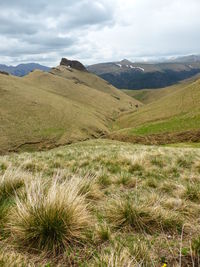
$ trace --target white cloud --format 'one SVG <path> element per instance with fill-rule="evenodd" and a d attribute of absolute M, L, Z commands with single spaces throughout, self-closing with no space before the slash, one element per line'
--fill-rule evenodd
<path fill-rule="evenodd" d="M 59 0 L 55 1 L 37 0 L 32 1 L 22 0 L 11 0 L 9 1 L 1 1 L 0 6 L 1 10 L 0 21 L 0 63 L 18 63 L 20 60 L 26 62 L 30 60 L 39 62 L 50 65 L 56 65 L 63 56 L 81 60 L 86 64 L 98 62 L 117 60 L 124 58 L 132 59 L 165 56 L 200 53 L 200 37 L 198 33 L 200 26 L 200 19 L 199 15 L 200 7 L 200 0 L 125 0 L 79 0 L 75 1 L 69 0 Z"/>

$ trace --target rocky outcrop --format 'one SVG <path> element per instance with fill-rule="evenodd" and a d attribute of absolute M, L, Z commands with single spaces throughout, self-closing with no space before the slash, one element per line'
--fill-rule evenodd
<path fill-rule="evenodd" d="M 84 65 L 80 62 L 75 60 L 69 60 L 65 58 L 62 58 L 61 62 L 60 63 L 61 66 L 66 66 L 80 71 L 84 71 L 87 72 L 87 70 Z"/>
<path fill-rule="evenodd" d="M 9 75 L 9 73 L 4 71 L 0 71 L 0 74 L 7 75 Z"/>

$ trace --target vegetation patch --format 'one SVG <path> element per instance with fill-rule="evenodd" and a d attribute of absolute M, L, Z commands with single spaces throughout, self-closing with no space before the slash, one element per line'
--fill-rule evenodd
<path fill-rule="evenodd" d="M 161 266 L 165 263 L 170 266 L 179 265 L 181 256 L 182 266 L 192 266 L 193 262 L 197 265 L 199 256 L 198 239 L 200 227 L 199 222 L 200 202 L 199 191 L 199 170 L 200 152 L 198 148 L 185 148 L 163 147 L 136 145 L 108 140 L 96 140 L 83 142 L 42 152 L 38 152 L 15 154 L 0 157 L 0 162 L 5 163 L 7 167 L 0 171 L 0 265 L 5 266 L 23 266 L 138 266 Z"/>

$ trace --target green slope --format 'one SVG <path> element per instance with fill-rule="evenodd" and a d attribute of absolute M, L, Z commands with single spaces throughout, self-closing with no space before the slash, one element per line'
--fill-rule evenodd
<path fill-rule="evenodd" d="M 146 136 L 154 134 L 174 133 L 178 133 L 186 131 L 196 131 L 200 130 L 200 80 L 191 83 L 186 86 L 180 86 L 173 92 L 174 89 L 169 93 L 157 100 L 140 108 L 136 111 L 120 116 L 113 126 L 113 130 L 120 130 L 114 133 L 114 135 L 118 134 L 122 136 L 136 136 L 134 135 Z M 171 89 L 169 87 L 168 91 Z"/>

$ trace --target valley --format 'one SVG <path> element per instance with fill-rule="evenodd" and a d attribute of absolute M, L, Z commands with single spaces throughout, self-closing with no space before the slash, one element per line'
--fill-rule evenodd
<path fill-rule="evenodd" d="M 56 0 L 33 0 L 0 1 L 0 267 L 200 267 L 200 39 L 198 34 L 200 25 L 200 0 L 170 0 L 166 1 L 152 0 Z"/>
<path fill-rule="evenodd" d="M 1 233 L 0 246 L 0 263 L 2 267 L 28 266 L 32 267 L 63 266 L 109 267 L 172 266 L 198 266 L 200 245 L 199 241 L 200 163 L 200 82 L 199 75 L 162 89 L 120 90 L 94 74 L 90 73 L 80 62 L 62 59 L 60 65 L 51 69 L 47 72 L 36 70 L 23 77 L 17 77 L 0 72 L 0 229 Z"/>
<path fill-rule="evenodd" d="M 103 80 L 92 74 L 74 69 L 71 69 L 66 66 L 59 66 L 53 69 L 48 73 L 37 70 L 21 78 L 17 77 L 0 74 L 0 152 L 3 153 L 7 151 L 17 151 L 24 148 L 33 149 L 51 148 L 56 146 L 103 135 L 108 132 L 108 126 L 119 113 L 126 110 L 134 109 L 136 104 L 140 104 L 138 101 L 131 98 L 107 83 Z"/>

